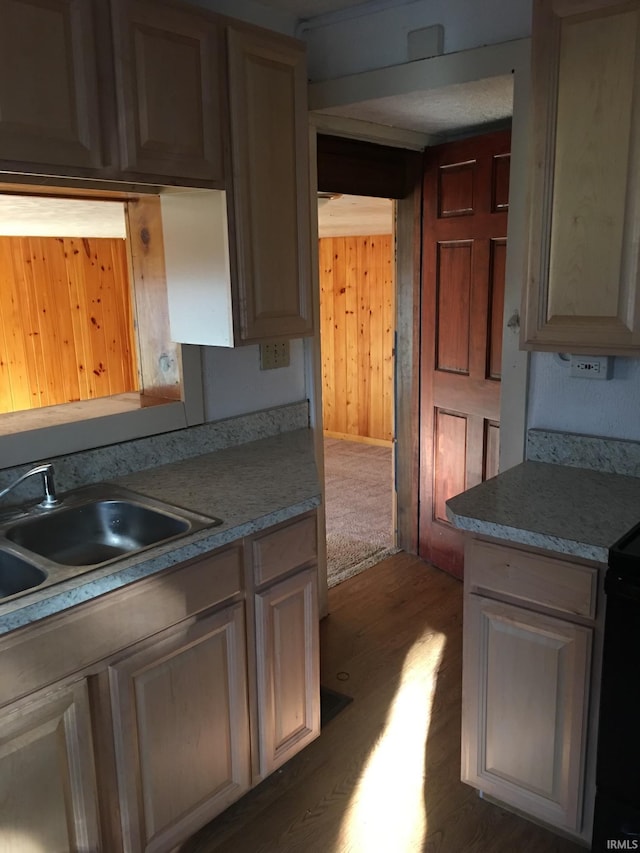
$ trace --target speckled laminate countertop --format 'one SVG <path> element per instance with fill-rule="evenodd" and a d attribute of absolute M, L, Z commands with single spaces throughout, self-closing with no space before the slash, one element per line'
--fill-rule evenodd
<path fill-rule="evenodd" d="M 118 561 L 40 590 L 35 589 L 0 604 L 0 634 L 6 633 L 142 578 L 310 510 L 320 504 L 320 489 L 316 471 L 311 431 L 302 429 L 127 475 L 112 481 L 144 495 L 203 514 L 223 519 L 223 525 L 199 531 Z"/>
<path fill-rule="evenodd" d="M 456 527 L 493 537 L 604 563 L 608 561 L 608 549 L 614 542 L 640 520 L 640 478 L 548 463 L 527 461 L 447 501 L 447 516 Z"/>

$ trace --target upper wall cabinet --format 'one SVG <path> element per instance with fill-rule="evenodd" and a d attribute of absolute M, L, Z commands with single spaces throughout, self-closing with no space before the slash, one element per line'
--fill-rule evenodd
<path fill-rule="evenodd" d="M 223 49 L 220 19 L 196 8 L 139 0 L 83 0 L 0 0 L 0 171 L 216 187 L 223 187 Z"/>
<path fill-rule="evenodd" d="M 240 335 L 244 343 L 280 337 L 298 337 L 312 333 L 310 261 L 308 135 L 306 60 L 303 46 L 298 42 L 249 29 L 230 28 L 227 35 L 230 114 L 233 222 L 235 227 L 234 252 L 230 263 L 237 268 L 238 303 Z"/>
<path fill-rule="evenodd" d="M 113 29 L 121 167 L 126 172 L 214 182 L 221 186 L 224 180 L 222 146 L 222 34 L 218 21 L 188 8 L 165 5 L 149 0 L 112 0 Z"/>
<path fill-rule="evenodd" d="M 638 293 L 640 221 L 640 84 L 640 0 L 534 0 L 533 25 L 533 98 L 535 146 L 531 188 L 529 270 L 524 307 L 523 346 L 530 349 L 608 354 L 636 354 L 640 348 L 640 301 Z"/>
<path fill-rule="evenodd" d="M 0 170 L 14 172 L 61 173 L 70 175 L 99 173 L 107 165 L 102 136 L 101 96 L 107 94 L 97 87 L 102 54 L 98 54 L 95 34 L 104 22 L 100 19 L 107 7 L 93 0 L 0 0 Z"/>

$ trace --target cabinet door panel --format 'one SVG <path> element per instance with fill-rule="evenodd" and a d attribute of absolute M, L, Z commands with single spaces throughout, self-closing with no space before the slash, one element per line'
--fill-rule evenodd
<path fill-rule="evenodd" d="M 145 0 L 112 0 L 118 105 L 120 114 L 120 136 L 124 170 L 143 174 L 200 180 L 207 184 L 223 181 L 221 94 L 221 33 L 215 22 L 187 9 L 178 9 Z"/>
<path fill-rule="evenodd" d="M 96 42 L 94 36 L 95 12 L 99 4 L 93 0 L 0 0 L 0 154 L 0 160 L 9 171 L 28 170 L 43 174 L 48 170 L 62 174 L 90 173 L 103 165 L 100 131 L 99 95 L 97 83 Z"/>
<path fill-rule="evenodd" d="M 462 779 L 487 793 L 549 823 L 569 830 L 580 831 L 582 820 L 583 765 L 592 629 L 472 595 L 465 601 L 465 632 L 463 694 Z"/>
<path fill-rule="evenodd" d="M 265 776 L 289 759 L 319 734 L 319 643 L 316 577 L 316 568 L 300 573 L 275 585 L 256 597 L 256 625 L 259 727 L 260 733 L 260 774 Z"/>
<path fill-rule="evenodd" d="M 611 353 L 626 352 L 640 345 L 640 311 L 638 291 L 640 215 L 637 200 L 640 189 L 640 164 L 635 141 L 640 131 L 640 88 L 636 84 L 640 59 L 640 2 L 622 3 L 615 0 L 598 0 L 586 4 L 557 0 L 538 0 L 534 6 L 533 65 L 535 156 L 531 190 L 532 200 L 528 288 L 522 341 L 531 348 Z"/>
<path fill-rule="evenodd" d="M 230 29 L 228 35 L 232 170 L 236 255 L 238 277 L 240 334 L 244 343 L 279 337 L 298 337 L 312 333 L 310 286 L 309 176 L 306 95 L 306 64 L 303 48 L 252 32 Z"/>
<path fill-rule="evenodd" d="M 198 829 L 241 795 L 249 786 L 249 740 L 243 605 L 239 603 L 201 621 L 166 631 L 156 642 L 110 667 L 113 713 L 116 724 L 116 755 L 124 836 L 132 850 L 168 851 Z"/>
<path fill-rule="evenodd" d="M 34 850 L 51 851 L 99 851 L 96 800 L 96 787 L 88 697 L 86 683 L 82 681 L 32 701 L 24 701 L 3 710 L 0 727 L 0 848 L 10 851 Z"/>

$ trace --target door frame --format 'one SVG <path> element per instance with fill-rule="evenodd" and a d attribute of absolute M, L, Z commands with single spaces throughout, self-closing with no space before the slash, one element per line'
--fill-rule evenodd
<path fill-rule="evenodd" d="M 450 60 L 443 74 L 438 75 L 438 87 L 461 82 L 461 74 L 468 80 L 479 80 L 503 74 L 512 74 L 514 79 L 509 205 L 503 333 L 500 458 L 501 472 L 519 463 L 525 458 L 529 361 L 529 353 L 519 350 L 519 331 L 522 290 L 526 280 L 528 216 L 527 205 L 530 153 L 530 64 L 531 40 L 527 38 L 458 53 L 455 65 Z M 404 550 L 416 554 L 418 538 L 418 483 L 420 296 L 421 169 L 420 174 L 410 175 L 411 192 L 396 202 L 396 326 L 397 330 L 395 396 L 395 467 L 397 510 L 397 544 Z M 319 280 L 317 268 L 317 240 L 312 240 L 315 335 L 306 343 L 307 385 L 310 401 L 310 425 L 314 431 L 320 481 L 324 482 L 322 435 L 319 322 Z M 409 68 L 405 79 L 399 66 L 374 70 L 375 87 L 385 87 L 385 95 L 400 94 L 416 90 L 414 76 L 416 63 L 408 63 Z M 395 144 L 388 128 L 382 128 L 378 140 L 374 125 L 341 119 L 336 122 L 336 134 L 386 145 Z M 312 199 L 316 192 L 317 133 L 330 133 L 331 116 L 310 113 L 310 134 Z M 316 84 L 312 105 L 316 109 L 329 109 L 331 93 L 339 93 L 342 100 L 349 96 L 344 91 L 357 82 L 345 77 L 327 86 L 328 100 L 320 100 L 323 84 Z M 321 614 L 327 614 L 326 554 L 320 560 L 320 592 Z M 351 101 L 365 100 L 362 95 L 365 75 L 356 75 L 359 95 Z M 395 143 L 396 147 L 407 148 L 407 134 L 401 131 Z M 317 237 L 317 211 L 312 211 L 311 226 Z M 319 539 L 324 544 L 326 539 L 323 516 Z M 421 61 L 425 63 L 452 58 L 447 56 Z M 469 132 L 482 132 L 479 127 Z"/>

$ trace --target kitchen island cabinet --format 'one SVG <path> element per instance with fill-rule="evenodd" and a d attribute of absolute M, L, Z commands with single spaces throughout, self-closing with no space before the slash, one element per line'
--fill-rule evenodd
<path fill-rule="evenodd" d="M 585 814 L 585 784 L 594 789 L 593 762 L 586 763 L 588 719 L 598 701 L 591 688 L 592 650 L 594 639 L 598 566 L 565 561 L 475 538 L 468 541 L 465 556 L 462 758 L 462 780 L 511 807 L 585 840 L 590 838 L 593 796 L 587 797 Z"/>

